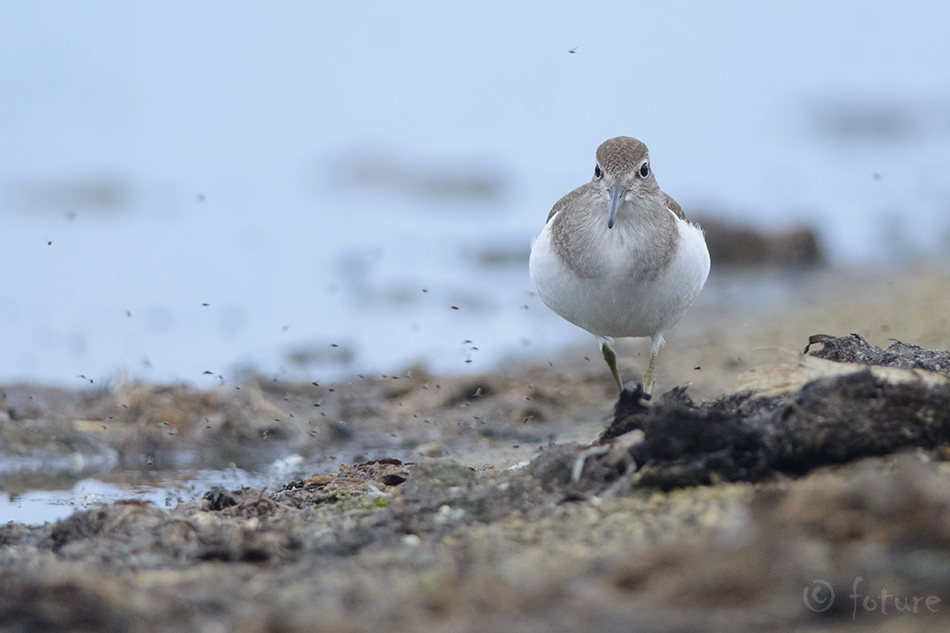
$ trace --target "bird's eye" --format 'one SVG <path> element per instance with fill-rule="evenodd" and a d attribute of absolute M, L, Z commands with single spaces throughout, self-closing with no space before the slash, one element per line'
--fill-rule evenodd
<path fill-rule="evenodd" d="M 639 170 L 639 175 L 644 178 L 648 176 L 649 172 L 649 164 L 645 161 L 641 166 Z"/>
<path fill-rule="evenodd" d="M 602 177 L 603 173 L 601 169 L 598 164 L 597 166 L 595 163 L 594 172 L 594 176 L 596 179 L 600 179 Z"/>

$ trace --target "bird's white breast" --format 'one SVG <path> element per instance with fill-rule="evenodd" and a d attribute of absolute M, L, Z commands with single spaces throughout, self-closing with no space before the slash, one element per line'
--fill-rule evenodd
<path fill-rule="evenodd" d="M 671 252 L 669 229 L 662 234 L 634 223 L 607 229 L 606 222 L 599 223 L 595 231 L 579 238 L 589 242 L 583 247 L 595 249 L 597 265 L 589 275 L 581 274 L 565 262 L 562 252 L 566 250 L 553 239 L 554 217 L 548 222 L 533 246 L 529 266 L 532 283 L 542 300 L 558 315 L 598 336 L 611 337 L 651 337 L 655 352 L 663 342 L 662 335 L 680 319 L 705 284 L 711 264 L 701 229 L 671 214 L 677 237 Z"/>

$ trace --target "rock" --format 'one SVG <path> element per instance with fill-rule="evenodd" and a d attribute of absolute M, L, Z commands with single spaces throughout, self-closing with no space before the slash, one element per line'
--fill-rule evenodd
<path fill-rule="evenodd" d="M 821 265 L 827 260 L 823 253 L 817 233 L 811 228 L 799 228 L 776 234 L 767 234 L 748 227 L 729 223 L 707 216 L 690 216 L 690 220 L 696 221 L 704 230 L 708 249 L 713 266 L 758 267 L 763 265 L 787 268 Z"/>

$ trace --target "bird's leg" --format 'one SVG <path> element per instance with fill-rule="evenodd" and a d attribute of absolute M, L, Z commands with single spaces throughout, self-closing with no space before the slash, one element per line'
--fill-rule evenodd
<path fill-rule="evenodd" d="M 623 392 L 623 383 L 622 383 L 617 365 L 617 359 L 616 354 L 605 340 L 602 344 L 602 352 L 604 359 L 607 363 L 620 392 Z"/>
<path fill-rule="evenodd" d="M 656 379 L 656 356 L 654 353 L 651 357 L 648 368 L 643 376 L 643 387 L 645 395 L 650 395 Z"/>

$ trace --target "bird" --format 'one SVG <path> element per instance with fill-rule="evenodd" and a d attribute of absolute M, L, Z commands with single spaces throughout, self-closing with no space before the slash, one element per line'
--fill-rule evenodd
<path fill-rule="evenodd" d="M 660 189 L 653 172 L 647 146 L 636 138 L 621 136 L 604 141 L 597 149 L 593 180 L 569 192 L 554 205 L 541 232 L 532 245 L 529 263 L 530 279 L 536 293 L 554 313 L 594 335 L 600 343 L 601 351 L 621 394 L 624 390 L 613 345 L 616 338 L 649 338 L 651 355 L 648 368 L 642 376 L 642 390 L 648 399 L 656 381 L 656 356 L 665 343 L 664 336 L 682 317 L 704 287 L 711 266 L 703 230 L 688 220 L 679 204 Z"/>

